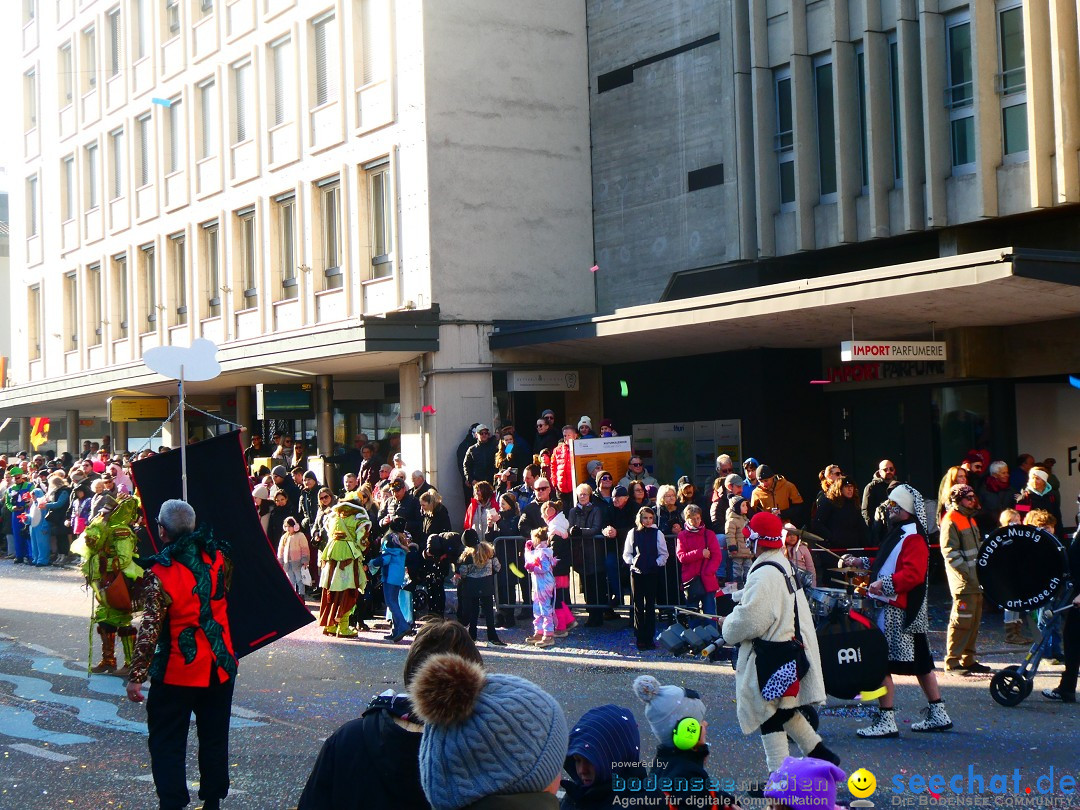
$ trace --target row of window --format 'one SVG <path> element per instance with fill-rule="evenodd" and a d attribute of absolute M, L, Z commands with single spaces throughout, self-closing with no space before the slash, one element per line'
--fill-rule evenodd
<path fill-rule="evenodd" d="M 257 205 L 232 212 L 232 243 L 226 246 L 220 220 L 204 222 L 192 229 L 198 246 L 195 256 L 188 249 L 189 232 L 180 232 L 140 247 L 131 258 L 126 251 L 109 259 L 113 296 L 108 311 L 103 305 L 106 299 L 105 279 L 100 262 L 85 267 L 86 327 L 94 329 L 87 346 L 99 345 L 106 334 L 117 340 L 128 337 L 133 328 L 136 334 L 156 331 L 161 316 L 168 327 L 189 323 L 189 280 L 194 280 L 199 298 L 195 314 L 202 319 L 220 317 L 225 296 L 232 292 L 236 311 L 258 307 L 263 266 L 269 267 L 275 288 L 269 292 L 273 302 L 298 298 L 300 285 L 298 273 L 312 269 L 301 263 L 296 191 L 286 192 L 269 200 L 267 241 L 260 247 Z M 348 266 L 342 236 L 348 214 L 343 200 L 340 177 L 334 176 L 312 184 L 311 209 L 304 218 L 320 237 L 313 246 L 318 273 L 314 282 L 317 292 L 343 288 Z M 392 196 L 389 160 L 381 159 L 360 168 L 364 192 L 356 207 L 369 241 L 370 264 L 363 278 L 371 279 L 387 278 L 393 274 L 394 250 Z M 64 275 L 65 351 L 79 348 L 79 274 L 73 271 Z M 29 287 L 30 360 L 41 357 L 40 322 L 41 284 Z M 159 250 L 165 253 L 164 267 L 159 266 Z M 188 279 L 194 265 L 198 276 Z"/>
<path fill-rule="evenodd" d="M 944 105 L 948 109 L 951 162 L 954 175 L 975 171 L 975 130 L 970 13 L 966 12 L 946 17 L 946 74 L 948 83 L 944 91 Z M 1022 5 L 1016 0 L 998 4 L 997 15 L 999 68 L 995 86 L 1001 104 L 1001 132 L 1003 151 L 1006 156 L 1022 155 L 1028 148 L 1025 62 Z M 833 65 L 831 55 L 823 55 L 813 60 L 813 84 L 816 126 L 819 190 L 823 202 L 831 202 L 837 190 L 836 135 Z M 795 203 L 795 141 L 790 67 L 774 69 L 775 123 L 774 147 L 777 157 L 781 210 L 789 210 Z M 889 37 L 889 80 L 893 175 L 896 185 L 901 184 L 903 157 L 900 118 L 901 104 L 897 39 L 894 31 Z M 853 93 L 857 96 L 860 131 L 860 158 L 862 185 L 865 190 L 869 183 L 866 76 L 863 46 L 857 43 Z"/>
<path fill-rule="evenodd" d="M 96 90 L 100 72 L 109 80 L 127 67 L 122 11 L 119 5 L 106 13 L 107 40 L 103 66 L 98 61 L 99 54 L 96 25 L 91 25 L 58 47 L 57 68 L 58 108 L 62 110 L 73 103 L 76 89 L 81 96 Z M 307 49 L 310 107 L 316 108 L 338 99 L 341 62 L 337 16 L 332 10 L 309 20 Z M 267 44 L 265 85 L 268 126 L 274 127 L 294 120 L 298 96 L 297 89 L 298 73 L 292 35 L 284 35 Z M 390 25 L 388 0 L 355 0 L 362 27 L 357 81 L 361 87 L 384 80 L 389 72 L 389 37 Z M 231 93 L 230 120 L 232 143 L 242 142 L 253 135 L 256 85 L 250 56 L 231 65 L 228 72 Z M 198 84 L 201 124 L 200 157 L 215 153 L 217 146 L 214 130 L 219 119 L 210 114 L 217 104 L 213 79 Z M 149 0 L 131 0 L 131 14 L 135 28 L 132 45 L 136 62 L 149 54 Z M 38 70 L 37 66 L 24 72 L 24 131 L 39 126 Z M 179 31 L 178 0 L 165 0 L 164 22 L 167 32 Z M 208 3 L 202 14 L 212 14 L 213 4 Z M 77 41 L 78 52 L 72 52 Z"/>

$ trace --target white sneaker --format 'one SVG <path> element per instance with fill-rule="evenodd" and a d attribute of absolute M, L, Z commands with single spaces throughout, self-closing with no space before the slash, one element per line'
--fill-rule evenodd
<path fill-rule="evenodd" d="M 910 728 L 914 732 L 937 732 L 949 730 L 954 726 L 951 719 L 947 713 L 942 702 L 929 703 L 923 711 L 925 715 L 924 719 L 912 724 Z"/>
<path fill-rule="evenodd" d="M 893 709 L 880 709 L 877 720 L 871 725 L 857 730 L 857 735 L 861 738 L 895 738 L 899 736 L 899 732 L 895 720 L 895 713 Z"/>

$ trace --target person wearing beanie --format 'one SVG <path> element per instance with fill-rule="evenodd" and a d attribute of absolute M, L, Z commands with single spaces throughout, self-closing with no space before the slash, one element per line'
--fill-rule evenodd
<path fill-rule="evenodd" d="M 725 518 L 725 528 L 727 548 L 732 563 L 731 576 L 739 583 L 740 587 L 744 585 L 753 560 L 753 552 L 748 544 L 744 531 L 749 521 L 750 513 L 750 501 L 740 495 L 736 495 L 731 498 Z"/>
<path fill-rule="evenodd" d="M 978 503 L 973 487 L 967 484 L 957 484 L 950 488 L 948 495 L 948 508 L 940 523 L 940 544 L 953 603 L 946 636 L 946 655 L 944 664 L 946 672 L 973 673 L 987 673 L 992 671 L 990 667 L 977 661 L 975 649 L 982 613 L 982 590 L 978 580 L 976 561 L 982 537 L 976 518 Z"/>
<path fill-rule="evenodd" d="M 770 511 L 779 516 L 785 522 L 801 525 L 806 512 L 803 498 L 795 486 L 789 480 L 778 474 L 767 464 L 760 464 L 756 470 L 757 484 L 750 497 L 751 507 L 757 511 Z"/>
<path fill-rule="evenodd" d="M 303 599 L 305 588 L 308 583 L 303 582 L 303 571 L 308 570 L 310 561 L 310 548 L 309 539 L 296 519 L 290 516 L 285 519 L 283 526 L 283 532 L 278 543 L 277 558 L 297 595 Z"/>
<path fill-rule="evenodd" d="M 35 499 L 35 485 L 30 481 L 27 472 L 16 464 L 8 469 L 7 473 L 14 480 L 7 488 L 5 496 L 5 505 L 11 516 L 11 531 L 14 546 L 15 564 L 31 564 L 30 519 L 29 510 Z"/>
<path fill-rule="evenodd" d="M 934 661 L 928 642 L 927 583 L 929 548 L 926 538 L 926 514 L 923 496 L 908 484 L 899 484 L 888 491 L 884 505 L 890 528 L 882 541 L 872 565 L 867 557 L 843 556 L 840 563 L 846 567 L 855 566 L 870 570 L 869 593 L 884 598 L 878 624 L 885 634 L 888 645 L 888 674 L 882 684 L 887 693 L 879 699 L 879 714 L 874 723 L 856 732 L 862 738 L 895 738 L 899 736 L 894 707 L 895 689 L 893 675 L 915 675 L 929 703 L 925 718 L 910 725 L 912 732 L 939 732 L 951 729 L 953 725 L 943 703 L 934 669 Z"/>
<path fill-rule="evenodd" d="M 649 774 L 657 777 L 657 786 L 665 795 L 669 807 L 696 807 L 735 805 L 733 797 L 714 788 L 715 782 L 707 771 L 704 764 L 710 750 L 705 738 L 708 724 L 705 718 L 706 708 L 697 691 L 674 685 L 663 685 L 652 675 L 642 675 L 634 679 L 633 688 L 635 695 L 646 704 L 645 713 L 647 721 L 657 740 L 657 747 Z M 697 790 L 678 789 L 681 784 L 695 783 L 703 786 Z"/>
<path fill-rule="evenodd" d="M 285 466 L 278 464 L 272 468 L 271 473 L 273 484 L 271 491 L 271 496 L 275 495 L 278 491 L 284 491 L 288 499 L 288 505 L 294 513 L 299 513 L 300 503 L 300 489 L 298 485 L 292 478 L 288 470 Z"/>
<path fill-rule="evenodd" d="M 559 805 L 556 795 L 570 739 L 563 709 L 552 696 L 532 682 L 512 675 L 486 673 L 481 665 L 453 654 L 438 654 L 428 659 L 415 675 L 408 693 L 417 718 L 424 724 L 419 753 L 420 782 L 433 810 L 556 810 Z"/>
<path fill-rule="evenodd" d="M 508 645 L 499 639 L 496 629 L 494 604 L 495 592 L 495 574 L 502 570 L 501 562 L 495 557 L 495 549 L 490 543 L 481 540 L 475 530 L 470 528 L 462 533 L 461 538 L 464 548 L 456 564 L 455 582 L 458 586 L 459 613 L 461 624 L 469 629 L 470 638 L 476 641 L 479 616 L 483 613 L 487 626 L 488 644 L 504 647 Z"/>
<path fill-rule="evenodd" d="M 780 517 L 770 512 L 760 512 L 751 518 L 744 532 L 753 545 L 755 557 L 739 601 L 731 614 L 718 620 L 724 643 L 739 646 L 736 679 L 737 715 L 743 734 L 760 733 L 769 771 L 779 768 L 789 753 L 789 736 L 805 755 L 839 764 L 839 758 L 825 746 L 799 708 L 825 702 L 826 697 L 812 613 L 784 551 L 783 524 Z M 773 677 L 765 685 L 759 683 L 754 641 L 787 642 L 793 639 L 801 640 L 809 665 L 808 672 L 781 692 L 779 687 L 772 691 Z M 763 687 L 771 694 L 763 695 Z"/>
<path fill-rule="evenodd" d="M 1030 468 L 1028 475 L 1028 481 L 1026 486 L 1016 498 L 1016 510 L 1024 517 L 1032 510 L 1043 509 L 1049 512 L 1055 519 L 1055 526 L 1060 527 L 1064 525 L 1062 520 L 1060 492 L 1054 489 L 1050 483 L 1050 475 L 1048 470 L 1041 466 L 1037 465 Z M 1052 533 L 1058 534 L 1059 530 L 1055 528 Z"/>
<path fill-rule="evenodd" d="M 763 792 L 765 798 L 776 800 L 789 808 L 811 807 L 832 810 L 837 807 L 836 802 L 837 783 L 846 779 L 847 774 L 832 763 L 812 758 L 801 758 L 787 757 L 777 770 L 772 773 Z"/>
<path fill-rule="evenodd" d="M 323 744 L 299 801 L 298 810 L 427 810 L 430 806 L 420 785 L 419 756 L 423 725 L 413 708 L 407 692 L 397 693 L 389 689 L 371 699 L 360 718 L 348 721 L 334 732 Z M 405 661 L 403 683 L 407 691 L 423 663 L 436 654 L 450 653 L 483 667 L 483 659 L 461 623 L 440 618 L 426 622 L 411 644 Z"/>
<path fill-rule="evenodd" d="M 656 790 L 629 791 L 626 781 L 639 779 L 643 784 L 649 775 L 640 760 L 640 733 L 631 709 L 609 704 L 589 709 L 571 729 L 564 769 L 570 776 L 561 780 L 564 794 L 559 810 L 593 810 L 622 806 L 627 799 L 638 805 L 663 807 L 667 800 Z"/>
<path fill-rule="evenodd" d="M 392 618 L 392 631 L 383 638 L 396 644 L 404 639 L 412 627 L 405 616 L 400 603 L 401 590 L 404 585 L 405 575 L 405 559 L 410 539 L 405 531 L 406 522 L 403 517 L 395 517 L 390 520 L 388 528 L 382 539 L 381 555 L 368 561 L 369 568 L 382 568 L 382 576 L 384 600 Z"/>

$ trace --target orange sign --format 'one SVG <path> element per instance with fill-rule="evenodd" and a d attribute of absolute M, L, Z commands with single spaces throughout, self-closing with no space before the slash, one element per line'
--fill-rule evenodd
<path fill-rule="evenodd" d="M 574 485 L 588 481 L 587 465 L 594 460 L 600 461 L 604 470 L 611 473 L 616 483 L 626 475 L 630 458 L 632 454 L 632 436 L 614 436 L 574 440 L 572 447 L 573 455 Z"/>

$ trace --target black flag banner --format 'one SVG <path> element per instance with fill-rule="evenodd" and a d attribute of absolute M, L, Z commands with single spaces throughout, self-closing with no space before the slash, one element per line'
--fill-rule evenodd
<path fill-rule="evenodd" d="M 276 559 L 276 551 L 263 530 L 253 503 L 238 430 L 187 446 L 188 501 L 195 511 L 199 525 L 210 525 L 215 537 L 227 540 L 232 544 L 233 577 L 227 606 L 235 654 L 242 657 L 314 621 L 314 617 L 295 593 Z M 156 517 L 164 500 L 182 498 L 180 451 L 174 450 L 134 462 L 132 467 L 138 494 L 141 499 L 154 552 L 159 550 Z"/>

